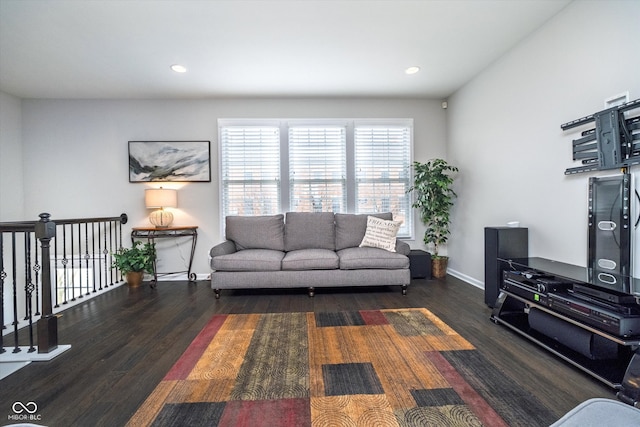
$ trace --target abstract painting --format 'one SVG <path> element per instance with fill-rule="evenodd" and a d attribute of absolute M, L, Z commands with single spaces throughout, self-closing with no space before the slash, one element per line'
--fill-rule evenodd
<path fill-rule="evenodd" d="M 210 156 L 210 141 L 129 141 L 129 182 L 211 182 Z"/>

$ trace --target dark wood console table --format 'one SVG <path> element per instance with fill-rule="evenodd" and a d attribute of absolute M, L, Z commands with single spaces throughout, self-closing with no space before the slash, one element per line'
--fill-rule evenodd
<path fill-rule="evenodd" d="M 132 228 L 131 236 L 132 242 L 136 239 L 146 239 L 149 243 L 154 243 L 155 239 L 188 237 L 191 238 L 191 249 L 188 268 L 186 271 L 179 271 L 158 273 L 157 269 L 157 265 L 154 264 L 154 282 L 157 283 L 158 275 L 164 275 L 180 273 L 187 273 L 188 280 L 192 282 L 196 280 L 196 274 L 191 272 L 192 265 L 194 257 L 197 240 L 197 226 L 171 226 L 162 228 L 152 227 L 136 227 Z"/>
<path fill-rule="evenodd" d="M 548 304 L 542 291 L 538 298 L 534 292 L 531 298 L 519 292 L 502 289 L 490 318 L 495 322 L 505 326 L 556 355 L 562 359 L 615 389 L 622 389 L 618 394 L 619 398 L 627 403 L 638 405 L 640 390 L 637 386 L 640 375 L 640 336 L 618 336 L 586 323 L 573 316 L 557 311 Z M 541 258 L 525 258 L 512 260 L 499 260 L 505 264 L 506 270 L 541 273 L 576 284 L 594 285 L 593 272 L 585 268 Z M 597 339 L 617 344 L 618 348 L 617 357 L 600 359 L 587 356 L 572 348 L 568 341 L 572 339 L 571 331 L 586 331 L 590 334 L 597 335 Z M 529 322 L 529 314 L 535 311 L 557 326 L 555 331 L 546 334 L 532 328 Z M 636 287 L 638 279 L 631 279 L 623 284 L 624 292 L 638 296 Z M 627 390 L 629 383 L 635 381 L 636 385 L 631 391 Z"/>

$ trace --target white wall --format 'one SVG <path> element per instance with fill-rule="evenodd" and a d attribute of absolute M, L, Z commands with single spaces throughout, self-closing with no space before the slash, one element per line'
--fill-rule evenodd
<path fill-rule="evenodd" d="M 631 100 L 640 98 L 640 1 L 575 1 L 540 29 L 499 60 L 450 98 L 447 112 L 448 154 L 451 163 L 461 168 L 455 185 L 459 196 L 453 214 L 452 235 L 448 247 L 451 257 L 449 266 L 454 273 L 478 285 L 484 283 L 484 226 L 504 225 L 515 219 L 529 229 L 529 256 L 539 256 L 573 264 L 585 266 L 587 253 L 587 187 L 589 174 L 565 176 L 564 169 L 578 165 L 572 161 L 572 139 L 577 137 L 575 132 L 563 132 L 559 125 L 604 109 L 604 99 L 629 90 Z"/>
<path fill-rule="evenodd" d="M 128 161 L 127 140 L 210 140 L 212 144 L 212 183 L 179 184 L 179 209 L 175 214 L 175 225 L 199 225 L 199 238 L 193 271 L 203 277 L 208 274 L 207 253 L 211 246 L 223 240 L 220 235 L 217 127 L 217 118 L 376 118 L 405 117 L 414 119 L 415 159 L 421 161 L 445 155 L 446 145 L 445 112 L 438 101 L 411 99 L 225 99 L 221 100 L 204 99 L 200 100 L 22 100 L 23 152 L 25 173 L 24 186 L 25 218 L 35 218 L 43 211 L 51 213 L 53 218 L 67 218 L 118 215 L 124 211 L 131 218 L 125 229 L 127 236 L 131 226 L 149 225 L 143 200 L 145 184 L 128 183 Z M 161 270 L 185 270 L 188 251 L 186 244 L 171 252 L 160 252 Z M 422 228 L 416 230 L 417 241 L 411 244 L 421 247 Z"/>
<path fill-rule="evenodd" d="M 22 138 L 21 99 L 0 91 L 0 221 L 8 221 L 23 220 L 23 177 L 23 169 Z"/>

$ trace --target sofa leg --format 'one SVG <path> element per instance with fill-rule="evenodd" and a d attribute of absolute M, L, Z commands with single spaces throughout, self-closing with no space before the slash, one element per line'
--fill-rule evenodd
<path fill-rule="evenodd" d="M 407 291 L 408 285 L 402 285 L 402 295 L 406 296 L 407 295 Z"/>
<path fill-rule="evenodd" d="M 313 287 L 309 287 L 308 289 L 308 293 L 309 297 L 314 297 L 315 293 L 315 288 Z"/>
<path fill-rule="evenodd" d="M 215 297 L 217 299 L 221 298 L 220 297 L 220 294 L 221 290 L 219 289 L 214 289 Z"/>

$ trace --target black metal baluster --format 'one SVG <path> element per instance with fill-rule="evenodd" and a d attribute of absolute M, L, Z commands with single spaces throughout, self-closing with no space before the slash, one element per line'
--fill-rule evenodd
<path fill-rule="evenodd" d="M 40 311 L 41 304 L 39 292 L 40 288 L 39 284 L 40 276 L 41 265 L 39 263 L 39 251 L 37 243 L 37 239 L 34 239 L 34 262 L 33 269 L 35 278 L 34 280 L 36 296 L 35 300 L 36 308 L 36 312 L 34 313 L 36 316 L 41 314 Z"/>
<path fill-rule="evenodd" d="M 28 352 L 30 353 L 36 351 L 34 344 L 33 326 L 32 307 L 32 299 L 33 291 L 35 287 L 32 281 L 31 268 L 31 232 L 24 232 L 25 258 L 25 277 L 26 311 L 26 319 L 28 320 L 29 346 Z"/>
<path fill-rule="evenodd" d="M 89 268 L 89 259 L 90 257 L 89 252 L 88 227 L 88 223 L 85 223 L 85 256 L 84 254 L 85 261 L 86 283 L 87 290 L 86 295 L 90 295 L 90 289 L 89 285 L 90 281 L 89 274 L 90 269 Z"/>
<path fill-rule="evenodd" d="M 59 294 L 58 285 L 60 282 L 59 277 L 58 258 L 58 246 L 57 242 L 54 242 L 54 264 L 55 276 L 54 295 L 55 303 L 54 308 L 59 308 L 60 307 L 59 302 Z M 47 274 L 44 271 L 43 274 Z"/>
<path fill-rule="evenodd" d="M 104 270 L 105 284 L 105 288 L 109 286 L 110 285 L 106 283 L 109 279 L 108 270 L 107 258 L 108 260 L 108 253 L 107 232 L 107 222 L 104 222 L 104 247 L 103 251 L 104 261 Z"/>
<path fill-rule="evenodd" d="M 24 268 L 24 274 L 25 296 L 24 305 L 25 315 L 23 320 L 28 320 L 29 312 L 29 301 L 26 297 L 26 289 L 28 285 L 27 279 L 29 275 L 30 261 L 30 248 L 28 245 L 28 241 L 27 239 L 28 231 L 22 232 L 23 236 Z"/>
<path fill-rule="evenodd" d="M 71 280 L 71 297 L 72 295 L 71 301 L 76 301 L 75 290 L 76 290 L 75 281 L 75 259 L 74 236 L 74 229 L 72 224 L 70 224 L 70 231 L 71 237 L 70 235 L 71 247 L 70 251 L 71 259 L 71 270 L 70 274 Z"/>
<path fill-rule="evenodd" d="M 117 225 L 119 232 L 119 243 L 115 246 L 117 246 L 117 250 L 119 250 L 123 248 L 122 225 L 127 222 L 126 214 L 122 214 L 121 219 L 121 221 L 117 223 Z M 116 268 L 116 275 L 118 280 L 120 281 L 124 280 L 124 277 L 121 271 Z"/>
<path fill-rule="evenodd" d="M 66 225 L 62 225 L 63 237 L 62 247 L 62 251 L 63 279 L 64 280 L 63 287 L 63 292 L 64 290 L 63 296 L 64 300 L 63 301 L 63 305 L 68 304 L 68 274 L 67 267 L 68 261 L 66 252 Z"/>
<path fill-rule="evenodd" d="M 102 224 L 98 222 L 98 254 L 102 254 L 103 249 L 102 248 L 101 229 L 100 225 Z M 99 290 L 103 290 L 102 266 L 100 262 L 98 270 L 100 286 L 99 285 Z"/>
<path fill-rule="evenodd" d="M 16 253 L 16 233 L 15 230 L 12 234 L 12 275 L 13 304 L 14 318 L 13 322 L 14 330 L 14 346 L 13 353 L 17 353 L 21 351 L 18 344 L 18 313 L 17 290 L 17 276 Z"/>
<path fill-rule="evenodd" d="M 6 326 L 4 324 L 4 285 L 7 275 L 4 269 L 4 238 L 3 240 L 4 233 L 0 233 L 0 322 L 2 326 L 0 329 L 0 354 L 1 354 L 7 351 L 4 348 L 3 335 L 2 330 L 6 329 Z"/>
<path fill-rule="evenodd" d="M 96 258 L 95 243 L 95 222 L 92 222 L 92 239 L 91 237 L 92 243 L 92 265 L 93 287 L 93 292 L 95 293 L 97 292 L 96 285 L 96 275 L 95 262 Z"/>
<path fill-rule="evenodd" d="M 74 279 L 77 275 L 78 284 L 79 282 L 78 291 L 78 298 L 80 299 L 84 297 L 83 290 L 82 292 L 83 287 L 82 266 L 82 232 L 81 223 L 77 223 L 77 231 L 78 235 L 77 240 L 78 248 L 77 252 L 78 257 L 77 262 L 78 262 L 77 273 L 75 268 L 72 268 Z M 75 254 L 74 252 L 73 258 L 75 258 Z"/>
<path fill-rule="evenodd" d="M 114 222 L 110 220 L 109 225 L 110 242 L 109 261 L 112 261 L 111 260 L 111 255 L 114 251 Z M 112 286 L 115 284 L 116 280 L 114 280 L 114 269 L 113 264 L 110 262 L 109 263 L 110 285 Z"/>

